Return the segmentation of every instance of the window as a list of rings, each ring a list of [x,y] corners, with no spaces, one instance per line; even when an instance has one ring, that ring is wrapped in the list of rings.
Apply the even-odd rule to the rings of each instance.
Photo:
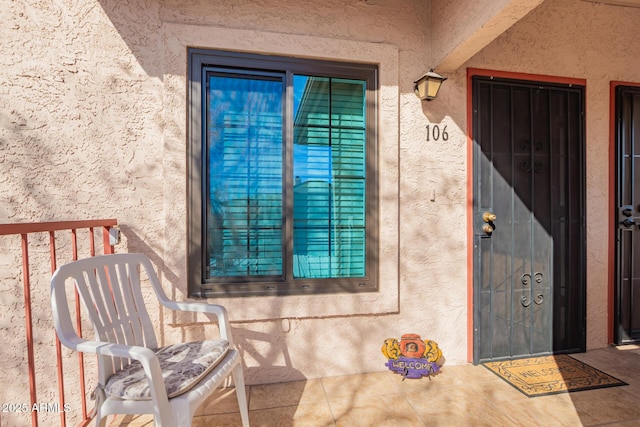
[[[192,295],[209,296],[260,295],[372,291],[377,290],[377,186],[376,177],[377,149],[375,128],[377,66],[192,49],[189,53],[190,96],[189,269]]]

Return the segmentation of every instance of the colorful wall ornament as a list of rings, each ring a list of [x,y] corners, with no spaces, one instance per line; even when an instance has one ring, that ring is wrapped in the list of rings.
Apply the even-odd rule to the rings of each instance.
[[[404,334],[399,341],[394,338],[387,338],[384,342],[381,351],[388,360],[385,364],[390,370],[401,375],[405,378],[418,379],[424,376],[429,376],[437,374],[440,368],[444,363],[444,357],[442,352],[437,343],[431,340],[422,340],[419,334]]]

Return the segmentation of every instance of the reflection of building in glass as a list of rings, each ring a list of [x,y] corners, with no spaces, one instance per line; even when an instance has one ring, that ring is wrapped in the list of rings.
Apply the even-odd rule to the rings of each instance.
[[[209,276],[277,275],[282,273],[282,195],[277,193],[258,193],[249,198],[245,197],[234,198],[219,204],[219,209],[210,209],[208,224]],[[214,202],[209,204],[214,207]]]
[[[294,100],[293,169],[292,211],[288,211],[283,198],[283,182],[287,180],[287,167],[283,162],[282,113],[274,94],[281,94],[281,82],[256,80],[215,74],[210,79],[210,87],[218,87],[217,101],[226,108],[212,108],[208,126],[210,135],[216,136],[209,143],[209,195],[207,214],[207,254],[208,276],[283,275],[283,219],[288,215],[292,225],[293,255],[293,275],[300,278],[357,277],[364,276],[365,262],[365,159],[364,83],[360,81],[294,75]]]
[[[298,184],[294,186],[294,276],[299,277],[323,277],[330,274],[333,269],[331,263],[332,243],[335,238],[331,224],[332,216],[331,184],[325,181],[309,180]]]
[[[364,176],[365,134],[364,107],[363,102],[364,86],[362,81],[300,76],[294,76],[294,92],[299,92],[295,85],[304,85],[304,90],[296,109],[294,124],[294,172],[295,178],[293,211],[294,225],[294,276],[315,278],[364,276],[365,260],[365,183]]]

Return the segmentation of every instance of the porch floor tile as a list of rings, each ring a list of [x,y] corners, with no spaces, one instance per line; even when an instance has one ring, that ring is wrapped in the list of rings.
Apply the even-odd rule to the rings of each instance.
[[[439,374],[431,379],[409,380],[402,381],[401,376],[388,371],[273,384],[247,386],[251,425],[255,427],[286,426],[336,427],[343,426],[422,426],[426,427],[449,426],[595,426],[606,425],[623,426],[640,425],[640,346],[624,346],[594,350],[573,356],[628,383],[624,386],[531,398],[525,396],[480,365],[444,366]],[[222,389],[217,391],[197,413],[194,419],[194,426],[242,426],[233,389]],[[154,426],[150,416],[117,416],[110,425],[116,427],[131,427]]]

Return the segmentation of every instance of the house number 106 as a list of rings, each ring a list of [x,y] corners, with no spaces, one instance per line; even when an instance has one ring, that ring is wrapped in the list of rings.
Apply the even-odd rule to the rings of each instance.
[[[441,138],[443,141],[447,141],[449,137],[447,130],[447,126],[446,125],[441,128],[436,124],[432,126],[430,125],[426,125],[427,135],[427,142],[431,141],[431,140],[435,141],[439,141]]]

